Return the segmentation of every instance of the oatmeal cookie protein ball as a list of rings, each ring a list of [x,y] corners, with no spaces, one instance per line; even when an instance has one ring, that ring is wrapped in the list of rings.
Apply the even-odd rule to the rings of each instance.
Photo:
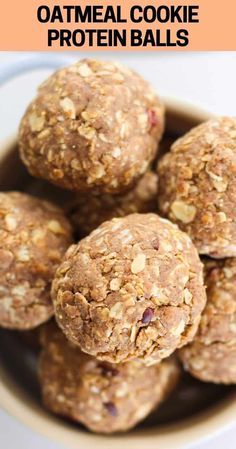
[[[66,254],[64,261],[58,269],[52,287],[52,297],[54,302],[56,317],[60,327],[71,341],[79,345],[82,350],[102,360],[117,363],[137,358],[149,365],[158,362],[192,339],[196,331],[206,299],[202,273],[202,266],[196,250],[189,237],[176,226],[154,214],[133,214],[126,217],[105,222],[77,245],[72,245]]]
[[[216,258],[231,257],[236,257],[236,118],[222,117],[224,118],[215,118],[195,128],[174,143],[170,152],[163,157],[158,165],[159,183],[159,193],[158,198],[160,211],[171,220],[177,223],[181,228],[189,234],[201,254],[209,255]]]
[[[121,192],[131,185],[146,171],[149,164],[155,157],[164,126],[164,114],[163,105],[147,82],[134,72],[116,63],[87,60],[83,60],[73,65],[57,71],[39,88],[37,97],[29,106],[22,120],[19,133],[20,153],[23,161],[32,175],[46,179],[64,188],[79,191],[87,191],[97,189],[98,192]]]
[[[173,389],[179,377],[179,368],[175,360],[170,359],[151,367],[145,367],[137,361],[131,361],[124,364],[116,365],[104,362],[100,362],[93,357],[83,353],[65,338],[61,331],[55,326],[45,326],[42,336],[43,349],[41,354],[39,372],[43,401],[46,407],[53,412],[84,424],[88,428],[95,432],[108,433],[125,431],[131,428],[146,417]]]
[[[72,241],[70,225],[64,216],[61,210],[50,203],[30,196],[26,194],[15,192],[0,193],[0,326],[12,329],[24,330],[33,328],[50,318],[53,314],[53,308],[50,296],[51,281],[64,253]]]
[[[185,347],[180,352],[180,356],[184,364],[185,369],[201,380],[215,383],[236,384],[236,258],[212,262],[208,262],[206,266],[207,272],[206,276],[207,294],[208,299],[207,304],[202,316],[198,332],[193,342]]]
[[[118,195],[105,194],[101,195],[77,194],[76,198],[69,209],[68,214],[76,230],[82,237],[87,235],[105,221],[113,218],[125,216],[137,212],[141,213],[154,212],[157,208],[156,202],[158,178],[156,174],[150,171],[146,173],[132,190],[126,193]]]

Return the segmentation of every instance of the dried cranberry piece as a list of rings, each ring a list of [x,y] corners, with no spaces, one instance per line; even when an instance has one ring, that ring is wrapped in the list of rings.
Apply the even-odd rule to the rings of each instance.
[[[145,324],[149,324],[151,321],[154,314],[154,313],[153,309],[149,308],[147,308],[144,312],[142,318],[142,323]]]
[[[151,109],[151,110],[148,111],[148,114],[149,122],[152,128],[153,127],[154,127],[158,125],[158,119],[157,115],[155,111]]]
[[[152,243],[152,247],[156,250],[158,250],[160,245],[159,241],[157,238],[153,240]]]
[[[118,369],[115,368],[107,363],[104,362],[99,364],[99,368],[101,369],[102,373],[103,376],[112,377],[114,377],[118,375],[119,373]]]
[[[116,405],[112,402],[106,402],[108,403],[104,403],[104,405],[107,410],[112,416],[116,417],[118,415],[118,411]]]

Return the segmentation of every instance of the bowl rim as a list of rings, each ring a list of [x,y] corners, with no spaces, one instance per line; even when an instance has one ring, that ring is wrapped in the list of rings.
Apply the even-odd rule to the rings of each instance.
[[[71,426],[66,423],[62,424],[62,420],[50,414],[36,403],[8,376],[0,359],[0,407],[31,429],[55,442],[60,443],[71,449],[78,449],[78,447],[85,449],[104,449],[104,446],[112,445],[112,449],[120,449],[120,444],[124,443],[129,444],[129,449],[143,449],[144,446],[150,449],[156,449],[158,443],[162,449],[181,449],[186,445],[195,443],[209,438],[236,423],[236,392],[232,393],[218,404],[201,413],[196,416],[189,418],[177,423],[162,425],[156,430],[154,428],[138,430],[131,433],[112,436],[94,435]],[[175,100],[168,98],[164,98],[164,102],[168,111],[171,115],[195,122],[200,122],[209,119],[213,115],[202,109],[181,101]],[[16,145],[16,136],[13,135],[1,144],[0,160],[4,158],[8,151]]]
[[[234,393],[217,405],[202,413],[197,416],[173,424],[160,426],[157,431],[153,428],[134,431],[131,433],[112,436],[96,435],[81,430],[64,422],[59,418],[54,416],[45,410],[36,403],[27,395],[13,382],[8,378],[0,366],[0,375],[3,382],[0,386],[0,404],[5,411],[34,431],[55,442],[60,443],[71,449],[96,449],[102,449],[111,445],[113,449],[120,449],[120,444],[128,444],[130,449],[143,449],[144,446],[150,449],[157,449],[157,444],[163,449],[182,449],[186,445],[196,443],[209,438],[229,428],[236,423],[236,394]]]

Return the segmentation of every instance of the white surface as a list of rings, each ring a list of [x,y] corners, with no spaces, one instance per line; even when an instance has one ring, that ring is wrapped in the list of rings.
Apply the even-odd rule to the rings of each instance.
[[[28,429],[27,429],[21,424],[0,410],[0,445],[1,449],[65,449],[65,448],[40,436]],[[235,449],[235,442],[236,432],[233,430],[224,432],[216,438],[211,439],[201,444],[194,444],[188,447],[180,448],[183,449]],[[90,449],[96,449],[96,435],[94,438],[94,446]],[[84,449],[80,446],[78,440],[78,449]],[[112,449],[112,447],[104,447],[104,449]],[[128,449],[126,446],[122,449]],[[149,449],[147,447],[143,449]]]
[[[204,108],[217,114],[227,114],[236,115],[236,90],[235,85],[236,63],[236,52],[175,53],[132,53],[116,53],[115,58],[134,68],[153,84],[158,92],[162,95],[180,99]],[[0,140],[17,129],[20,118],[30,99],[35,95],[36,87],[47,75],[50,71],[41,70],[23,75],[0,88],[0,116],[1,120],[0,133]],[[31,53],[20,53],[0,52],[0,73],[5,64],[24,60],[36,55]],[[113,54],[106,53],[90,54],[90,56],[108,59],[113,58]],[[66,53],[65,60],[88,56],[82,53],[70,54]],[[47,53],[37,53],[42,58],[49,58]]]
[[[236,52],[175,53],[125,53],[117,53],[114,58],[134,68],[153,84],[160,95],[176,98],[194,104],[219,115],[236,115],[236,90],[235,86],[236,70]],[[23,75],[0,88],[0,140],[5,138],[17,129],[20,118],[28,103],[35,93],[36,87],[47,75],[49,71],[42,70]],[[0,448],[29,449],[60,449],[59,445],[49,441],[26,428],[0,410]],[[207,442],[190,446],[196,449],[233,449],[236,438],[236,427],[208,440]],[[0,52],[0,73],[5,64],[24,60],[31,57],[31,53]],[[96,53],[89,56],[107,59],[113,59],[113,53]],[[65,58],[77,59],[88,55],[76,53],[66,53]],[[39,52],[39,57],[48,57],[48,55]]]

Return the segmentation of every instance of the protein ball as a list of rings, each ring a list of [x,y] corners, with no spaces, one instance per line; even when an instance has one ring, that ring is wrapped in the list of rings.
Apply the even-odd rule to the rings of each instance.
[[[170,392],[177,382],[179,375],[179,368],[175,360],[168,360],[152,367],[144,367],[137,361],[131,361],[124,364],[115,365],[110,363],[100,362],[93,357],[83,353],[65,338],[61,331],[55,326],[46,326],[42,336],[43,349],[41,354],[39,374],[44,405],[52,412],[82,423],[92,431],[103,433],[111,433],[125,431],[131,428],[146,417]]]
[[[147,82],[134,72],[116,63],[87,60],[83,60],[73,65],[57,71],[39,88],[37,97],[29,106],[22,120],[19,133],[20,153],[23,161],[32,175],[48,180],[64,188],[77,191],[88,191],[96,189],[99,193],[104,192],[120,192],[126,189],[147,170],[149,164],[155,157],[164,126],[164,109],[161,102]]]
[[[70,225],[59,208],[48,202],[35,198],[23,193],[13,192],[0,193],[0,325],[6,328],[24,330],[33,328],[49,319],[53,314],[53,307],[50,297],[51,282],[56,270],[66,250],[72,241]]]
[[[78,194],[69,209],[68,214],[76,230],[82,237],[87,235],[105,221],[113,218],[125,216],[137,212],[141,213],[154,212],[157,208],[156,202],[158,178],[156,174],[150,171],[146,173],[132,190],[126,193],[118,195],[105,194],[101,195]]]
[[[149,365],[155,363],[168,356],[177,348],[189,342],[195,334],[206,299],[203,283],[202,266],[196,250],[189,237],[176,226],[154,214],[134,214],[105,222],[77,245],[72,245],[66,254],[64,261],[58,269],[52,287],[52,293],[57,321],[67,337],[84,351],[102,360],[117,363],[137,358]]]
[[[207,289],[207,305],[202,316],[198,332],[193,342],[180,351],[180,357],[183,362],[185,369],[193,375],[203,381],[217,383],[232,384],[236,384],[236,258],[212,262],[208,262],[206,267],[207,269],[206,281]]]
[[[158,165],[159,183],[159,193],[158,198],[160,211],[171,220],[177,223],[181,229],[189,234],[201,254],[209,255],[216,258],[231,257],[236,256],[236,124],[236,118],[223,117],[213,119],[195,128],[174,143],[170,152],[163,157]]]

